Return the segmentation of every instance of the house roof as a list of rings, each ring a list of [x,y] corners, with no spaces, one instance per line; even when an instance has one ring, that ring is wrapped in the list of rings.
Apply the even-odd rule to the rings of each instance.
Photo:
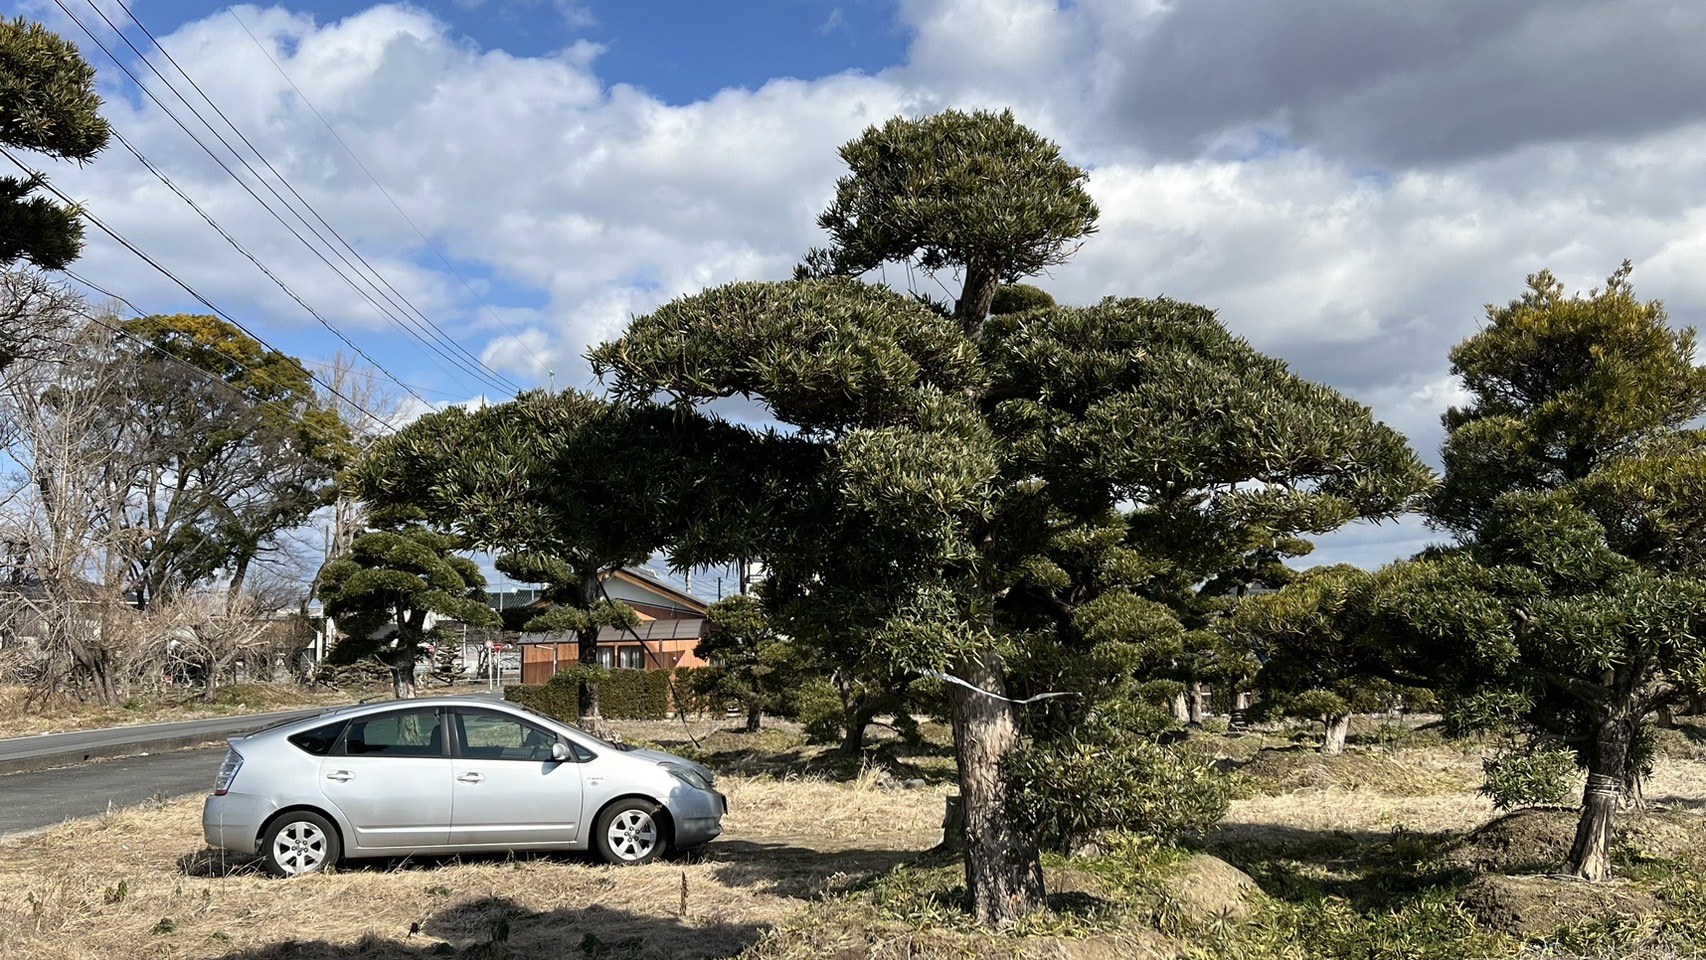
[[[708,610],[710,603],[670,583],[653,571],[642,567],[630,567],[616,570],[609,574],[609,578],[622,580],[663,594],[683,606],[696,611],[703,612]]]
[[[611,645],[638,640],[642,642],[687,639],[696,639],[704,635],[707,621],[702,618],[682,618],[670,620],[656,620],[641,623],[631,631],[624,628],[606,626],[601,628],[597,641],[601,645]],[[576,635],[568,632],[551,632],[547,633],[522,633],[519,642],[525,644],[541,644],[572,643],[577,641]]]

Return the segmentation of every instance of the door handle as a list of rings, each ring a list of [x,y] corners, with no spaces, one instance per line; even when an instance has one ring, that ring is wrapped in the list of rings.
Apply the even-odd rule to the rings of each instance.
[[[459,781],[467,783],[480,783],[485,779],[482,774],[475,772],[470,772],[462,775],[457,778]]]
[[[326,779],[342,782],[346,782],[353,779],[354,775],[347,771],[339,770],[326,775]]]

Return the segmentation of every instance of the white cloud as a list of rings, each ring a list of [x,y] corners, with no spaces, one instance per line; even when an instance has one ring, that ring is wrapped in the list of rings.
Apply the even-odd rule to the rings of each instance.
[[[1292,31],[1269,36],[1216,0],[1187,5],[1109,0],[902,0],[898,17],[914,34],[906,61],[880,73],[778,81],[677,106],[598,77],[598,47],[583,43],[538,59],[478,49],[417,7],[378,6],[330,23],[278,8],[239,8],[244,19],[419,227],[453,259],[544,302],[491,316],[422,243],[228,15],[209,16],[163,40],[299,190],[418,306],[491,364],[528,383],[588,386],[583,351],[667,299],[727,280],[782,277],[819,235],[814,223],[841,171],[834,148],[866,126],[898,113],[1008,105],[1091,169],[1103,230],[1041,283],[1066,301],[1163,293],[1213,305],[1233,331],[1363,400],[1436,456],[1440,413],[1453,397],[1445,350],[1477,328],[1485,304],[1515,297],[1527,272],[1549,266],[1575,288],[1595,285],[1626,256],[1636,261],[1636,288],[1690,323],[1706,309],[1706,286],[1692,267],[1706,251],[1706,128],[1686,97],[1630,103],[1628,119],[1548,107],[1533,125],[1499,124],[1589,59],[1604,73],[1640,54],[1632,40],[1668,28],[1667,51],[1700,33],[1694,8],[1641,0],[1649,19],[1595,36],[1596,6],[1577,3],[1489,12],[1455,0],[1420,11],[1381,7],[1301,43]],[[282,330],[314,323],[116,147],[85,170],[55,169],[56,181],[214,298]],[[329,318],[361,336],[381,326],[373,311],[265,215],[154,106],[112,99],[114,124]],[[175,299],[165,283],[97,239],[78,269],[140,301]],[[1578,59],[1534,48],[1536,24],[1556,24]],[[436,375],[425,357],[398,355],[399,375]],[[1423,37],[1386,38],[1393,16],[1423,24]],[[1375,40],[1395,45],[1392,61],[1357,52]],[[1478,98],[1473,84],[1502,77],[1496,96]],[[1482,36],[1450,40],[1473,23],[1492,23]],[[440,379],[439,387],[473,394],[480,385]],[[1639,69],[1619,90],[1647,90]]]

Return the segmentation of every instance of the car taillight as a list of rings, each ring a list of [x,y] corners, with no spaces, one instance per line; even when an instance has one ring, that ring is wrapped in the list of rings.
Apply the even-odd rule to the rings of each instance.
[[[243,759],[241,755],[233,749],[228,749],[217,777],[213,792],[215,796],[226,796],[236,776],[242,765]]]

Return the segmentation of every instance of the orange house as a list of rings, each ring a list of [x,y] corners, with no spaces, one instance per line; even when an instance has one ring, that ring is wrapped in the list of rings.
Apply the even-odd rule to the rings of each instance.
[[[703,666],[707,663],[693,652],[706,630],[708,603],[642,569],[626,568],[604,575],[604,589],[611,599],[628,603],[638,614],[640,623],[634,630],[602,627],[597,642],[599,662],[608,668],[671,670],[678,666]],[[579,663],[579,642],[569,633],[523,633],[520,640],[523,684],[546,683],[560,668]],[[550,604],[540,602],[541,610]]]

